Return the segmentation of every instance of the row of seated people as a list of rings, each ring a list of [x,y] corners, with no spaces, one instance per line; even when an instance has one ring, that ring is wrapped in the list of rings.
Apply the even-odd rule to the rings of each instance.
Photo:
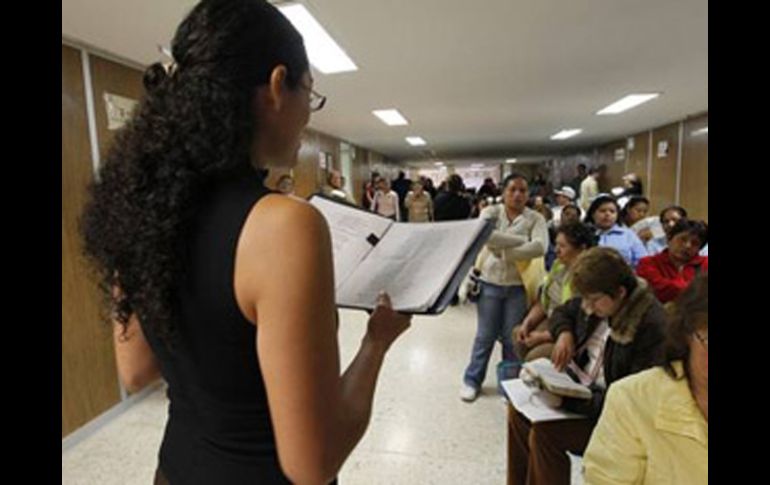
[[[546,268],[549,270],[555,259],[555,229],[562,224],[581,219],[587,224],[595,228],[599,240],[597,245],[613,247],[618,250],[627,262],[636,269],[642,258],[660,253],[668,246],[669,231],[678,220],[688,218],[686,209],[674,205],[663,208],[657,220],[662,231],[658,238],[646,224],[638,225],[639,221],[648,221],[656,218],[647,218],[649,200],[642,196],[633,196],[621,206],[616,198],[607,194],[601,194],[592,201],[584,216],[579,206],[569,203],[559,206],[558,217],[554,217],[549,221],[550,245],[545,256]],[[707,237],[701,241],[701,255],[708,255]],[[566,202],[569,198],[559,195],[560,201]]]
[[[704,483],[707,471],[707,441],[696,439],[707,435],[707,257],[698,256],[698,251],[707,240],[707,230],[704,223],[680,219],[667,230],[668,248],[657,255],[640,258],[637,275],[619,250],[611,247],[592,247],[596,241],[595,229],[578,222],[568,222],[557,229],[555,245],[557,258],[541,289],[540,298],[514,332],[515,351],[524,361],[545,356],[551,358],[555,366],[591,388],[593,395],[591,400],[554,398],[554,405],[585,415],[588,419],[531,423],[513,408],[509,408],[509,483],[548,484],[569,483],[570,463],[565,453],[586,454],[586,476],[590,483],[659,483],[654,475],[664,468],[677,477],[672,483]],[[685,418],[689,424],[661,431],[674,433],[676,439],[658,436],[651,417],[661,413],[680,413],[683,403],[687,404]],[[638,412],[639,424],[626,403],[609,406],[611,402],[632,399],[635,392],[645,394],[637,397],[635,406],[648,406]],[[612,383],[642,372],[612,393],[618,397],[605,403],[608,389]],[[700,395],[687,389],[695,368],[699,369]],[[660,300],[671,302],[679,297],[683,305],[672,305],[668,315]],[[706,342],[705,367],[705,399],[703,392],[703,334]],[[621,454],[614,447],[622,447],[631,443],[637,445]],[[626,459],[627,463],[610,464],[616,454]],[[673,352],[665,343],[667,337],[676,346]],[[596,443],[587,450],[592,434],[596,435]],[[696,436],[688,441],[682,434]],[[655,393],[666,388],[665,396]],[[689,362],[698,355],[700,361]]]
[[[572,297],[571,268],[576,259],[586,250],[598,243],[594,229],[584,223],[568,221],[561,224],[556,231],[554,249],[557,257],[541,287],[539,299],[530,309],[520,325],[514,328],[514,344],[518,355],[526,361],[550,355],[553,348],[553,337],[548,330],[549,319],[554,309]],[[666,225],[667,245],[660,253],[644,257],[637,264],[636,273],[644,280],[660,303],[667,305],[677,298],[697,275],[708,270],[708,256],[701,256],[700,251],[708,241],[708,228],[703,222],[679,218],[672,223]]]

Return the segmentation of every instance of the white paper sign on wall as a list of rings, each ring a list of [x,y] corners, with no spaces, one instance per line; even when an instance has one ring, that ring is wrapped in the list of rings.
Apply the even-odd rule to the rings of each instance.
[[[625,151],[623,148],[619,148],[615,150],[614,157],[615,161],[621,161],[625,160]]]
[[[668,150],[669,144],[668,146],[668,141],[664,140],[663,141],[659,141],[657,148],[657,157],[660,158],[664,158],[667,156]]]
[[[139,104],[136,100],[108,93],[103,93],[107,114],[108,126],[108,130],[117,130],[123,127],[131,117],[135,108]]]

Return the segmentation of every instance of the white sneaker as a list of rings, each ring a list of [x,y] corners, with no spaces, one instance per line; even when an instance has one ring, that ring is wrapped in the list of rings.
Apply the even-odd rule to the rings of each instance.
[[[460,391],[460,396],[463,401],[469,402],[473,402],[477,398],[479,394],[479,390],[472,387],[464,383]]]

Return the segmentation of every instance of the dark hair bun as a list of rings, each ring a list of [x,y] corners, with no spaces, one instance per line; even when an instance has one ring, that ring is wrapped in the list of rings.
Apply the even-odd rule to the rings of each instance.
[[[147,92],[153,92],[168,76],[166,69],[161,63],[157,62],[148,67],[145,72],[143,78],[143,84]]]

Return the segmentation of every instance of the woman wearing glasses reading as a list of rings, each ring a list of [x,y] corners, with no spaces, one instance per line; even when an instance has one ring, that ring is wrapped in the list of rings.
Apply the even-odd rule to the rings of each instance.
[[[621,380],[612,385],[607,395],[604,409],[586,450],[584,460],[586,483],[591,485],[614,484],[649,484],[672,483],[683,485],[708,484],[708,272],[697,277],[676,302],[676,312],[668,328],[664,364]]]
[[[147,93],[134,119],[117,137],[92,189],[83,224],[86,246],[114,308],[116,353],[121,380],[132,391],[161,374],[168,383],[169,413],[155,479],[156,484],[325,484],[332,481],[368,425],[377,377],[388,348],[409,325],[410,317],[393,312],[386,294],[381,296],[355,359],[342,375],[337,340],[332,255],[329,231],[323,216],[307,202],[272,192],[263,185],[264,169],[269,166],[288,168],[296,163],[302,132],[312,111],[321,108],[325,100],[314,92],[302,37],[277,9],[264,0],[202,0],[179,26],[171,45],[176,66],[167,71],[157,63],[144,74]]]
[[[583,415],[587,418],[541,422],[531,422],[523,415],[509,406],[510,465],[508,484],[549,485],[568,485],[570,481],[570,463],[566,451],[579,455],[583,453],[602,409],[607,388],[612,388],[614,382],[629,375],[652,367],[657,363],[663,343],[666,320],[665,312],[642,279],[636,277],[630,267],[614,248],[594,247],[583,252],[572,266],[572,287],[579,296],[556,308],[551,316],[550,331],[556,341],[551,358],[555,367],[566,372],[576,381],[589,387],[592,393],[591,399],[563,398],[552,396],[554,406]]]

